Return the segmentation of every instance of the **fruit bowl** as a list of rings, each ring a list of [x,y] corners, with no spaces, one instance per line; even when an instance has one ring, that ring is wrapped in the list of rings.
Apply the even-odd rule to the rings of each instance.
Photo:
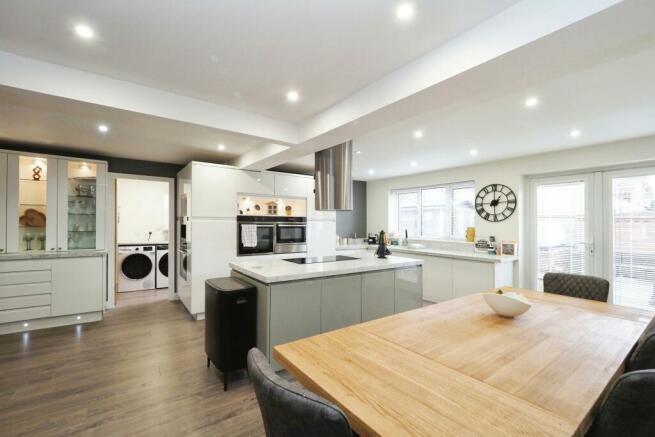
[[[512,292],[503,292],[501,289],[496,292],[483,294],[486,303],[499,315],[503,317],[512,318],[522,314],[532,307],[530,301],[524,296],[518,293]]]

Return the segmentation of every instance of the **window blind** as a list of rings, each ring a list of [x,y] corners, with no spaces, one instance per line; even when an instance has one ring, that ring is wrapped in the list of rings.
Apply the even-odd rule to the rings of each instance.
[[[536,186],[536,195],[537,209],[536,213],[537,249],[537,277],[541,288],[543,275],[548,272],[556,272],[578,274],[584,274],[586,261],[585,218],[585,184],[582,180],[572,182],[545,184]]]
[[[643,176],[617,177],[612,179],[612,193],[613,273],[613,302],[622,305],[655,309],[655,175],[645,175]]]
[[[412,189],[391,191],[394,213],[394,220],[391,220],[390,230],[403,234],[406,229],[410,237],[421,237],[464,239],[466,228],[474,225],[475,214],[474,205],[475,190],[473,182],[467,182],[440,186],[423,187]]]

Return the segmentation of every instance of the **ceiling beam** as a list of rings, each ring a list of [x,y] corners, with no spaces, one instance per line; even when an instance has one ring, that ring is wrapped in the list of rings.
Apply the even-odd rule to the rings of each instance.
[[[0,85],[7,86],[95,104],[160,117],[257,137],[277,142],[294,144],[298,142],[298,128],[293,123],[265,116],[199,100],[129,82],[33,59],[6,52],[0,51]]]

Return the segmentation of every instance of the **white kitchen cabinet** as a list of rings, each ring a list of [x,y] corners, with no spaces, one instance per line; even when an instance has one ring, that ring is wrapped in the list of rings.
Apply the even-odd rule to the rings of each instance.
[[[462,260],[452,260],[453,289],[453,297],[456,298],[472,294],[486,291],[494,287],[494,263]]]
[[[105,257],[86,257],[82,258],[52,259],[52,289],[51,316],[57,316],[102,311],[103,294],[105,278],[103,265]]]
[[[193,163],[192,172],[192,185],[191,216],[202,218],[232,218],[237,216],[237,193],[265,195],[273,195],[274,177],[273,173],[243,170],[216,165],[200,163]]]
[[[282,197],[288,196],[299,197],[307,197],[309,192],[309,186],[313,191],[313,178],[311,179],[305,176],[288,174],[280,174],[274,173],[275,191],[275,195]]]
[[[7,222],[6,224],[7,213],[6,209],[7,205],[7,153],[0,153],[0,253],[5,253],[7,249],[6,244],[6,240]]]
[[[103,163],[96,163],[79,160],[69,160],[59,159],[57,175],[58,179],[57,188],[58,215],[57,220],[57,250],[101,249],[105,249],[105,217],[107,177],[107,165]]]
[[[452,259],[448,258],[420,255],[418,256],[413,254],[408,257],[423,259],[423,279],[424,283],[423,290],[423,299],[432,302],[442,302],[453,298],[453,284]]]

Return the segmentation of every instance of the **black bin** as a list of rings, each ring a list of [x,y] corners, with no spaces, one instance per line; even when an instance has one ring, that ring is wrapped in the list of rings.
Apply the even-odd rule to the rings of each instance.
[[[205,349],[207,357],[207,368],[212,362],[223,374],[224,390],[227,390],[228,378],[228,372],[246,367],[247,352],[256,345],[256,304],[257,292],[256,287],[231,277],[208,279],[205,284]]]

